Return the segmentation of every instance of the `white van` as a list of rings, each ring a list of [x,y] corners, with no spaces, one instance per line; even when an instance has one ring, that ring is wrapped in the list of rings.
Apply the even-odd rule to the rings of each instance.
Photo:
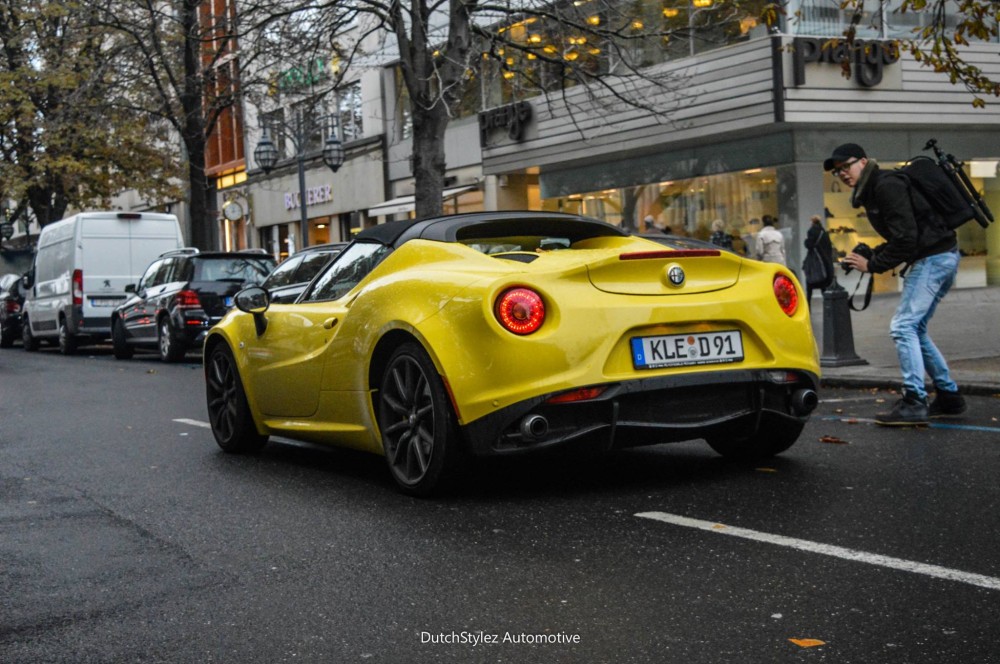
[[[96,342],[109,338],[111,333],[111,312],[127,298],[125,287],[138,281],[148,265],[163,252],[183,247],[183,238],[178,220],[173,214],[109,212],[84,212],[44,226],[40,234],[32,268],[23,279],[25,298],[22,323],[24,348],[30,351],[37,350],[40,340],[57,341],[63,354],[72,354],[81,342]]]

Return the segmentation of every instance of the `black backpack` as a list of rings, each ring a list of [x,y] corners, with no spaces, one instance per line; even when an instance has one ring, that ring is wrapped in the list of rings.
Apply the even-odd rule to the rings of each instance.
[[[954,229],[971,220],[975,219],[984,229],[994,220],[992,213],[963,170],[962,165],[953,155],[944,153],[937,145],[935,139],[930,139],[924,149],[933,149],[938,160],[923,155],[913,158],[902,167],[895,170],[893,174],[902,175],[938,214],[949,229]]]

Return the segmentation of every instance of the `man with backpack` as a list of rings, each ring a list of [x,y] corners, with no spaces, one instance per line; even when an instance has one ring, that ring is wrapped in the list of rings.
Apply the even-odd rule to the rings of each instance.
[[[824,169],[854,189],[851,202],[855,208],[864,207],[872,227],[886,241],[876,247],[870,259],[856,252],[850,253],[843,261],[844,265],[863,272],[882,273],[905,263],[903,292],[890,325],[890,334],[895,343],[903,377],[903,396],[890,411],[876,415],[876,423],[888,426],[911,426],[927,424],[929,418],[955,416],[966,412],[967,406],[950,374],[946,360],[928,335],[927,326],[938,304],[954,283],[959,263],[956,234],[949,228],[923,195],[913,189],[908,179],[890,171],[881,171],[875,159],[869,159],[864,149],[857,144],[847,143],[837,147],[824,163]],[[925,372],[931,377],[937,394],[929,407],[925,385]]]

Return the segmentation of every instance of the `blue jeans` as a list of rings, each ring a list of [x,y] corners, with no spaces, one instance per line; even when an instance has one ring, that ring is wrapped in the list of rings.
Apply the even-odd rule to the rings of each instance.
[[[956,250],[930,256],[913,263],[904,278],[904,285],[900,301],[890,324],[890,334],[895,343],[901,368],[904,389],[926,399],[925,372],[930,376],[937,390],[957,391],[958,387],[951,377],[947,362],[927,333],[927,326],[935,311],[938,304],[955,282],[960,255]]]

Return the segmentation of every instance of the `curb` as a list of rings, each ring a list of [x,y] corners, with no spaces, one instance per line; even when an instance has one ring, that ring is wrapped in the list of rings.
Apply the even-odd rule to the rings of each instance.
[[[894,390],[899,390],[901,386],[900,380],[888,381],[884,379],[874,378],[844,377],[825,377],[820,379],[820,386],[824,388],[844,388]],[[976,381],[965,381],[957,380],[960,392],[967,396],[977,396],[1000,397],[1000,385],[992,383]],[[930,392],[933,392],[933,386],[928,386]]]

